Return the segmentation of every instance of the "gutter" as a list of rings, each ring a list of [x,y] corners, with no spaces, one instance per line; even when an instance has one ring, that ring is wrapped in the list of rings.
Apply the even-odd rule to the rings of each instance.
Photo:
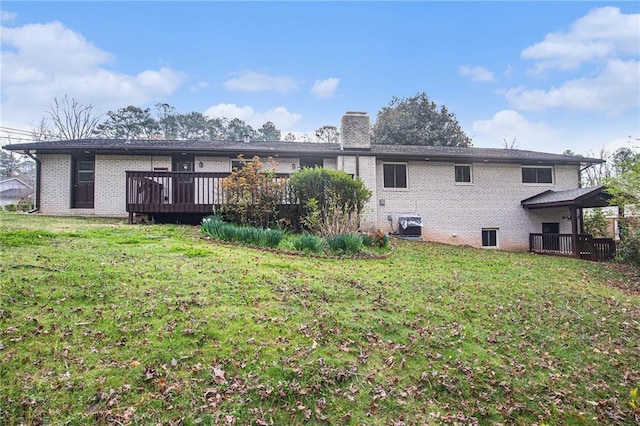
[[[40,204],[41,186],[41,161],[36,157],[27,149],[24,152],[28,157],[35,161],[36,165],[36,174],[35,193],[34,208],[27,213],[31,213],[29,214],[39,211]]]

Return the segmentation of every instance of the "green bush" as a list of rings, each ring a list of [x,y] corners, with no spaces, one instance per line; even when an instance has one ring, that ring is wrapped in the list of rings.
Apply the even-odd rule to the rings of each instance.
[[[372,193],[359,178],[355,178],[343,171],[315,167],[301,169],[292,174],[289,181],[289,186],[294,196],[299,202],[302,212],[301,220],[306,229],[318,234],[330,236],[354,232],[358,229],[361,214],[365,204],[371,197]]]
[[[630,265],[640,270],[640,224],[637,218],[625,218],[620,221],[620,237],[621,239],[620,248],[617,254],[617,260]]]
[[[607,237],[607,232],[608,222],[601,208],[595,208],[587,214],[585,214],[583,219],[585,232],[594,236],[595,237]]]
[[[297,251],[301,251],[307,253],[315,253],[317,254],[322,253],[324,244],[322,239],[314,235],[307,233],[303,233],[292,238],[291,242],[293,249]]]
[[[17,209],[23,212],[27,212],[33,209],[33,205],[31,202],[27,201],[20,201],[17,206]]]
[[[350,233],[348,234],[339,234],[334,236],[327,239],[327,243],[331,251],[336,254],[345,254],[350,255],[357,254],[361,250],[362,246],[362,237],[357,234]]]
[[[17,206],[14,204],[8,204],[4,206],[4,210],[7,211],[13,212],[17,210]]]

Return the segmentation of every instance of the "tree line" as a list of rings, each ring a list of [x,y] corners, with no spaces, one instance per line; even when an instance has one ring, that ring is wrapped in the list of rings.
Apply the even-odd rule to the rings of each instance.
[[[255,141],[293,141],[312,142],[312,138],[307,135],[297,136],[290,132],[282,138],[282,133],[271,120],[256,129],[239,118],[212,118],[198,112],[181,113],[167,103],[155,104],[155,113],[150,109],[131,105],[102,115],[97,115],[92,104],[83,104],[72,98],[65,97],[60,99],[54,98],[40,124],[33,129],[34,139],[38,141],[56,139],[71,140],[96,138],[125,139],[225,140],[240,141],[246,136]],[[378,112],[375,123],[371,128],[372,144],[401,144],[443,146],[472,146],[471,139],[464,133],[455,116],[444,106],[438,107],[424,92],[404,99],[394,97],[389,104]],[[332,125],[325,125],[315,130],[316,142],[337,143],[340,136],[338,128]]]
[[[86,105],[65,96],[61,99],[54,99],[41,122],[34,130],[34,139],[38,141],[56,139],[72,140],[97,138],[134,140],[143,139],[208,140],[242,140],[247,134],[251,140],[268,141],[281,141],[281,132],[270,120],[256,130],[240,118],[211,118],[199,112],[194,111],[186,113],[179,112],[172,106],[166,103],[155,104],[155,115],[151,109],[132,105],[108,112],[103,116],[95,113],[93,105]],[[295,140],[295,136],[290,133],[284,139]]]

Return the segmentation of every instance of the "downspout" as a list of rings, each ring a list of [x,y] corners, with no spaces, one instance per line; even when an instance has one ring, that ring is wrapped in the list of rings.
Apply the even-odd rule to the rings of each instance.
[[[357,178],[359,178],[360,164],[359,159],[360,157],[357,153],[356,156],[356,168],[355,173]]]
[[[26,150],[25,153],[28,157],[35,161],[36,165],[36,174],[35,193],[34,208],[27,213],[34,213],[39,211],[40,206],[41,184],[41,161],[36,157],[28,150]]]

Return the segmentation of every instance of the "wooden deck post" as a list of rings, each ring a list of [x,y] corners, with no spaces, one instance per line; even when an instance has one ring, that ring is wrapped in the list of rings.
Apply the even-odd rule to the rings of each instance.
[[[578,233],[578,224],[577,209],[575,205],[570,206],[570,213],[572,228],[572,238],[571,236],[572,252],[574,257],[579,258],[580,256],[579,246]]]

